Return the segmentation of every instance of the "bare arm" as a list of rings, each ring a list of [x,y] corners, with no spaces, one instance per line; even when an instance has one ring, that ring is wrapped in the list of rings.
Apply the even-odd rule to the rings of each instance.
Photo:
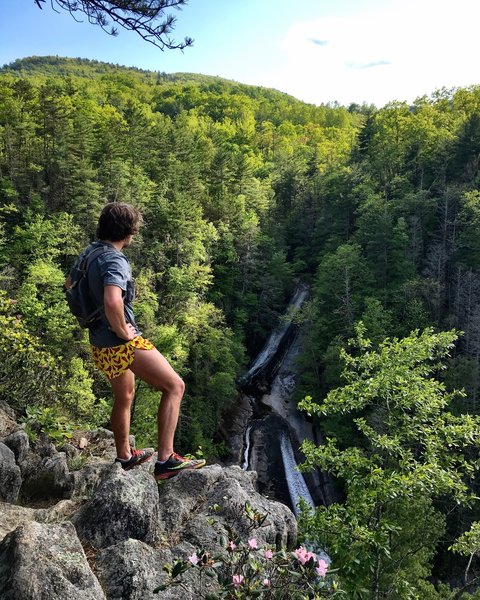
[[[133,326],[125,321],[124,310],[124,304],[122,296],[122,290],[120,287],[113,285],[106,285],[104,288],[104,306],[105,314],[111,328],[118,337],[127,341],[132,339],[136,336],[136,332]]]

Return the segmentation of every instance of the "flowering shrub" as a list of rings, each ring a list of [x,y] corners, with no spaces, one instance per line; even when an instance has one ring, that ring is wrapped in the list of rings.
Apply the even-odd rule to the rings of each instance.
[[[302,546],[291,552],[282,547],[279,551],[269,545],[263,545],[253,536],[244,542],[234,535],[230,538],[221,540],[226,552],[214,557],[208,551],[200,550],[192,553],[187,560],[178,560],[171,564],[165,565],[164,569],[167,574],[167,581],[156,589],[155,594],[172,586],[180,586],[187,589],[182,576],[189,569],[199,569],[199,580],[201,585],[205,577],[216,578],[218,585],[218,591],[204,595],[205,600],[262,598],[266,599],[294,599],[301,600],[339,597],[342,593],[338,588],[333,572],[326,561]],[[256,511],[247,505],[246,512],[250,519],[257,522],[264,521]]]

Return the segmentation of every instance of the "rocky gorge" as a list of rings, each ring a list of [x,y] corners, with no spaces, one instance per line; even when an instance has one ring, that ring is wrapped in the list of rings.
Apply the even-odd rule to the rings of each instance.
[[[101,429],[90,432],[77,432],[70,441],[58,450],[42,436],[33,443],[18,425],[10,408],[3,402],[0,409],[0,600],[147,600],[156,598],[175,599],[179,597],[176,588],[154,594],[154,590],[165,581],[164,565],[178,559],[183,559],[202,548],[218,554],[227,551],[221,541],[233,534],[246,539],[250,525],[244,512],[245,503],[268,518],[255,535],[259,542],[278,546],[293,546],[297,533],[295,517],[286,505],[263,497],[256,489],[256,474],[236,466],[224,467],[215,463],[197,471],[185,472],[159,487],[151,475],[151,462],[125,472],[114,461],[115,452],[111,432]],[[198,598],[215,589],[214,581],[200,581],[194,569],[185,574],[186,591],[182,589],[181,598]]]

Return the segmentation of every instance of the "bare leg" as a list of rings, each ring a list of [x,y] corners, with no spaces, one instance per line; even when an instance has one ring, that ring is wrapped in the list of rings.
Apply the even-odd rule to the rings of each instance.
[[[130,368],[138,377],[156,389],[162,392],[162,396],[157,415],[158,435],[158,460],[166,460],[173,453],[174,436],[178,421],[181,401],[185,390],[184,382],[156,348],[149,350],[135,349],[135,356],[134,361]]]
[[[130,455],[129,433],[130,429],[130,412],[135,390],[135,376],[132,371],[128,370],[118,377],[110,380],[114,397],[114,402],[111,415],[111,422],[118,458],[128,459]]]

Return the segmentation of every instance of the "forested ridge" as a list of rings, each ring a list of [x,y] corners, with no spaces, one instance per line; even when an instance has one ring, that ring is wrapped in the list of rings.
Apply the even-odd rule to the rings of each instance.
[[[221,415],[237,398],[236,380],[277,322],[297,282],[310,283],[313,295],[299,318],[308,324],[297,394],[311,414],[319,412],[319,427],[332,441],[321,456],[312,449],[307,459],[336,475],[346,501],[305,520],[304,529],[326,543],[351,598],[469,598],[466,592],[433,587],[430,576],[461,589],[467,579],[475,586],[477,539],[475,528],[464,544],[465,560],[447,550],[478,516],[478,424],[480,381],[480,87],[437,91],[410,104],[397,102],[384,106],[310,106],[279,92],[199,75],[152,73],[78,59],[35,57],[16,61],[0,70],[0,320],[3,327],[0,393],[27,419],[37,417],[55,433],[68,424],[90,427],[108,423],[108,385],[92,368],[87,340],[67,311],[62,290],[63,278],[80,250],[93,238],[99,212],[106,201],[129,201],[141,209],[146,223],[128,253],[136,280],[138,324],[186,380],[187,388],[179,430],[179,449],[221,453],[216,434]],[[134,430],[141,443],[154,443],[156,396],[140,384],[135,407]]]

